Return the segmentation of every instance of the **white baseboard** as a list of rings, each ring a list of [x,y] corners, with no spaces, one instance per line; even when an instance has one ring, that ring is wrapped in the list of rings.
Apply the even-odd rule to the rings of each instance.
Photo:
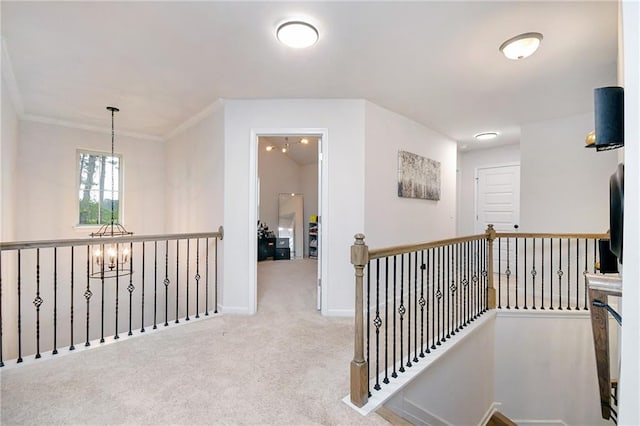
[[[417,426],[453,426],[452,424],[433,413],[417,405],[411,401],[404,399],[402,409],[398,410],[398,414],[402,417],[408,420]]]
[[[564,421],[560,420],[512,420],[519,426],[569,426]]]
[[[354,317],[355,314],[354,309],[327,309],[324,313],[325,316],[334,317]]]
[[[250,311],[248,307],[221,306],[223,305],[221,305],[219,310],[221,313],[228,314],[236,314],[251,315],[254,313]]]

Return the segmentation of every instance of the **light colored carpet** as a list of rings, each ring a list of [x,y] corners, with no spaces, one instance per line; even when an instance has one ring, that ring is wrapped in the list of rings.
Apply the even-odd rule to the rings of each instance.
[[[88,351],[80,352],[1,371],[1,424],[275,424],[279,425],[388,424],[379,416],[362,417],[340,401],[349,391],[349,363],[352,356],[353,319],[323,317],[316,311],[315,260],[290,260],[259,262],[259,297],[258,314],[254,316],[225,315],[147,335]]]

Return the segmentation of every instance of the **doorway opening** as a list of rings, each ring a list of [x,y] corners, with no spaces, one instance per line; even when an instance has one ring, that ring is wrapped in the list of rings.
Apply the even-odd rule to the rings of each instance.
[[[257,238],[256,309],[274,291],[298,294],[304,307],[320,310],[322,301],[320,217],[322,193],[322,134],[297,132],[274,134],[262,133],[257,135],[257,174],[256,190],[257,220],[256,228]]]

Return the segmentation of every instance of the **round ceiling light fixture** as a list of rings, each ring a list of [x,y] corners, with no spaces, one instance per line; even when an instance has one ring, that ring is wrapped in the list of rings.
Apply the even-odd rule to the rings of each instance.
[[[517,60],[523,59],[532,55],[538,48],[543,38],[542,33],[532,32],[528,32],[516,36],[509,39],[502,44],[499,49],[508,59]]]
[[[474,137],[479,141],[485,141],[493,139],[497,137],[498,136],[498,132],[484,132],[474,135]]]
[[[309,23],[297,20],[299,21],[289,21],[279,25],[276,31],[276,36],[279,41],[287,46],[294,48],[306,48],[315,44],[319,38],[319,34],[316,28]]]

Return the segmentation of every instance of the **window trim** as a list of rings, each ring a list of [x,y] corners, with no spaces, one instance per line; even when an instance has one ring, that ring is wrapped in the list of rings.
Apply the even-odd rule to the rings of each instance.
[[[75,154],[75,166],[76,170],[75,175],[74,189],[75,211],[74,228],[86,230],[98,229],[103,225],[99,224],[83,224],[79,223],[80,204],[78,195],[80,190],[80,166],[79,162],[81,154],[97,155],[106,156],[111,156],[112,152],[107,152],[91,149],[77,148]],[[118,223],[124,226],[125,215],[124,212],[125,208],[124,195],[124,154],[114,151],[113,156],[118,157],[119,161],[118,182],[119,212]]]

